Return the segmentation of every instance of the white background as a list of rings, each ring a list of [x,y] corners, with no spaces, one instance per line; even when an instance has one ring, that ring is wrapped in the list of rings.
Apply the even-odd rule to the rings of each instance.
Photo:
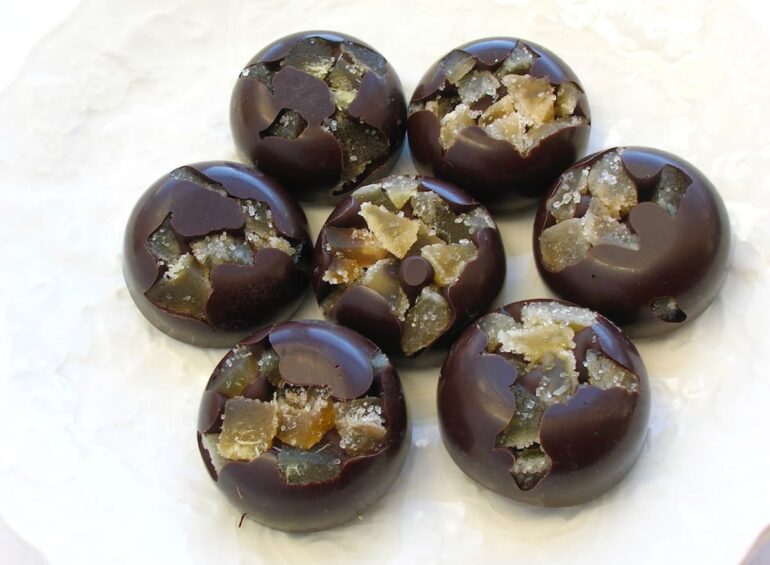
[[[142,0],[127,2],[5,1],[0,40],[0,415],[5,424],[0,463],[0,560],[4,563],[248,563],[314,560],[373,562],[658,563],[737,563],[770,518],[768,431],[770,427],[770,341],[767,337],[770,308],[770,127],[770,25],[759,2],[621,2],[618,8],[587,2],[520,0],[298,2]],[[321,534],[290,535],[245,522],[220,496],[199,462],[194,433],[199,394],[222,351],[197,349],[169,339],[144,322],[125,290],[120,270],[123,227],[135,200],[158,176],[180,165],[206,159],[236,159],[227,121],[230,90],[243,64],[265,44],[289,32],[315,28],[336,30],[356,35],[378,48],[398,69],[408,97],[425,69],[448,50],[465,41],[493,35],[521,36],[545,45],[565,59],[583,80],[594,113],[590,150],[621,144],[652,145],[684,156],[709,176],[725,198],[734,229],[731,269],[719,299],[701,318],[671,336],[637,341],[654,384],[649,438],[638,465],[622,484],[598,500],[578,508],[550,510],[528,508],[479,489],[452,464],[438,438],[434,398],[438,370],[402,371],[414,431],[411,453],[397,486],[362,519]],[[508,256],[508,277],[499,303],[548,294],[536,275],[530,249],[531,212],[500,220]],[[307,208],[314,237],[330,209]],[[309,297],[299,317],[318,317]],[[396,171],[413,171],[406,153]]]

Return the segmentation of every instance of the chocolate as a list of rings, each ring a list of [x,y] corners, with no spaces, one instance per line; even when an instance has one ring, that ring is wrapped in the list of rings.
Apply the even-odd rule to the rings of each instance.
[[[528,41],[510,38],[490,38],[467,43],[446,54],[426,72],[411,98],[408,122],[408,137],[414,163],[421,173],[438,177],[457,184],[492,210],[508,210],[532,204],[542,196],[560,173],[582,154],[588,142],[591,120],[587,98],[578,78],[564,62],[549,50]]]
[[[278,529],[294,531],[322,530],[344,522],[366,510],[386,493],[399,474],[408,452],[409,436],[405,402],[398,374],[388,358],[370,341],[349,329],[319,321],[291,321],[262,329],[230,351],[214,370],[201,400],[197,437],[200,453],[211,478],[238,510],[259,523]]]
[[[566,171],[555,184],[541,204],[535,221],[533,243],[536,262],[543,280],[559,296],[598,311],[612,320],[633,336],[649,336],[669,331],[693,320],[705,310],[715,298],[726,276],[730,243],[729,220],[721,198],[712,184],[699,170],[681,158],[655,149],[630,147],[608,149],[585,158]]]
[[[330,215],[320,233],[315,248],[313,283],[318,302],[327,318],[352,328],[371,339],[390,355],[410,358],[420,356],[426,351],[446,346],[460,330],[486,310],[500,291],[505,275],[505,256],[497,227],[486,209],[464,192],[449,183],[428,177],[390,176],[378,183],[361,187],[342,201]]]
[[[405,134],[406,120],[406,104],[399,79],[391,65],[372,47],[350,36],[333,32],[311,31],[289,35],[270,44],[252,58],[241,72],[233,90],[231,102],[231,127],[237,148],[256,167],[279,180],[301,199],[335,203],[357,186],[385,175],[395,162]]]
[[[485,316],[466,329],[454,345],[441,370],[438,388],[438,416],[443,441],[454,462],[474,481],[502,495],[529,504],[555,507],[579,504],[594,499],[614,486],[630,471],[639,456],[646,436],[650,406],[650,391],[645,368],[633,343],[609,320],[589,310],[565,302],[539,299],[510,304]]]
[[[123,272],[130,295],[144,316],[161,331],[179,340],[205,347],[230,347],[265,323],[289,318],[299,305],[308,285],[311,266],[311,244],[303,211],[282,186],[262,173],[235,163],[212,161],[180,167],[156,181],[142,196],[131,214],[125,231]]]

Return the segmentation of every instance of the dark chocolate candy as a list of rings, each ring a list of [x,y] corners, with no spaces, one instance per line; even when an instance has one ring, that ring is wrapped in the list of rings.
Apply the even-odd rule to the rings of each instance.
[[[715,298],[726,276],[730,243],[729,221],[722,199],[710,181],[692,165],[679,157],[651,148],[628,147],[608,149],[585,158],[564,173],[575,180],[585,168],[598,166],[620,151],[621,170],[608,172],[618,185],[604,183],[605,199],[611,201],[629,181],[636,187],[638,204],[622,207],[619,220],[594,229],[589,239],[597,240],[596,230],[603,233],[581,259],[560,269],[555,268],[543,254],[543,232],[558,223],[553,213],[569,215],[554,208],[555,202],[570,200],[561,179],[557,181],[541,204],[535,221],[533,239],[534,252],[539,272],[549,287],[561,297],[601,312],[633,336],[648,336],[670,331],[694,319],[706,309]],[[585,187],[573,217],[585,222],[595,190]],[[570,220],[579,229],[570,239],[583,241],[577,220]]]
[[[227,347],[253,332],[255,328],[268,322],[288,318],[296,310],[307,287],[311,266],[311,244],[303,211],[290,195],[275,181],[259,172],[239,164],[217,161],[181,167],[162,177],[145,192],[131,214],[125,231],[123,272],[130,294],[144,316],[161,331],[177,339],[200,346]]]
[[[321,530],[340,524],[359,514],[379,500],[395,481],[403,466],[409,448],[409,429],[402,387],[395,368],[373,343],[350,329],[319,321],[292,321],[264,328],[232,350],[215,369],[203,395],[200,407],[197,436],[200,453],[211,477],[236,508],[253,520],[274,528],[293,531]],[[269,403],[287,390],[303,390],[295,387],[328,391],[329,401],[336,404],[367,397],[377,404],[386,432],[376,448],[355,455],[346,450],[339,430],[331,428],[311,448],[297,449],[276,437],[271,447],[251,460],[229,460],[222,457],[216,442],[222,429],[226,403],[231,399],[249,398]],[[232,370],[245,355],[251,358],[248,371]],[[264,361],[266,352],[272,351],[278,358],[277,370]],[[286,464],[288,454],[300,455],[299,464]],[[280,420],[280,431],[291,426]]]
[[[343,34],[323,31],[309,31],[290,35],[271,43],[249,61],[236,82],[231,99],[231,127],[237,147],[254,166],[279,180],[300,199],[335,203],[360,184],[384,176],[395,162],[406,129],[406,104],[399,79],[391,65],[374,49],[357,39]]]
[[[646,434],[650,407],[650,390],[644,365],[635,347],[621,331],[606,318],[565,302],[549,300],[528,300],[507,305],[467,328],[454,345],[442,368],[438,386],[438,415],[443,442],[455,463],[472,479],[501,495],[530,504],[546,506],[570,506],[593,499],[611,488],[629,472],[640,454]],[[514,332],[534,328],[540,315],[540,330],[565,331],[558,315],[543,323],[542,313],[528,316],[536,322],[521,323],[523,307],[533,304],[537,307],[575,308],[587,320],[569,325],[572,338],[565,341],[574,359],[574,373],[562,370],[572,362],[557,356],[564,365],[548,368],[555,358],[539,357],[536,351],[525,356],[521,338],[501,339],[499,333],[490,330],[492,317],[499,316],[496,328],[515,327]],[[545,348],[546,339],[529,342]]]
[[[438,61],[426,72],[411,99],[408,122],[409,145],[415,165],[421,173],[438,177],[455,183],[493,210],[508,210],[531,204],[541,197],[558,175],[584,152],[589,138],[591,120],[588,100],[576,75],[561,59],[548,50],[532,42],[509,38],[491,38],[471,42],[455,49]],[[547,79],[556,94],[560,86],[569,83],[578,88],[574,90],[576,106],[562,116],[557,111],[554,115],[561,125],[550,129],[540,129],[527,125],[528,136],[538,141],[513,143],[510,136],[491,133],[478,125],[469,124],[458,132],[452,145],[442,145],[440,116],[425,106],[434,102],[443,116],[459,104],[457,76],[464,75],[459,69],[467,69],[472,63],[473,69],[464,74],[467,79],[475,71],[490,71],[499,79],[508,73]],[[506,92],[506,86],[499,86],[496,93],[485,96],[470,106],[471,111],[484,112]],[[463,53],[472,56],[468,66],[463,67]],[[515,64],[509,57],[512,53],[520,57]]]
[[[445,348],[462,329],[488,308],[501,289],[505,276],[505,257],[499,231],[487,211],[474,199],[450,183],[427,177],[394,176],[383,179],[380,183],[363,187],[343,200],[330,215],[320,233],[315,246],[313,282],[317,299],[328,319],[352,328],[371,339],[390,355],[412,357],[421,355],[427,350]],[[334,273],[336,259],[346,254],[332,244],[331,232],[355,229],[366,231],[367,222],[361,214],[362,205],[376,205],[408,220],[427,219],[424,202],[413,207],[423,196],[410,197],[409,189],[404,188],[409,182],[414,185],[414,194],[423,195],[428,192],[440,209],[431,225],[439,230],[427,236],[421,228],[417,240],[406,255],[401,257],[383,251],[377,262],[373,259],[358,261],[363,269],[351,271],[350,280],[333,282],[329,275]],[[427,244],[448,244],[459,253],[473,249],[475,253],[452,283],[446,284],[450,278],[443,267],[439,273],[420,251]],[[404,333],[427,335],[427,324],[416,313],[420,300],[432,300],[446,304],[448,313],[444,330],[439,329],[419,347],[407,344],[415,342]],[[370,282],[372,263],[376,268],[387,263],[387,274]],[[394,198],[399,207],[387,195],[387,190],[395,190]],[[457,261],[450,261],[448,266],[462,265]]]

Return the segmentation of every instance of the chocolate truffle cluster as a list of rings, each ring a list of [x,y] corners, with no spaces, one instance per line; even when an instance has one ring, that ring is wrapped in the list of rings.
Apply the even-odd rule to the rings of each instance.
[[[231,126],[237,147],[256,167],[277,179],[302,198],[333,202],[366,180],[382,174],[390,167],[403,140],[406,124],[406,106],[399,79],[384,57],[361,41],[345,35],[325,32],[309,32],[292,35],[274,42],[252,58],[242,71],[233,91],[231,105]]]
[[[295,201],[272,179],[244,166],[225,162],[206,162],[178,168],[164,176],[148,189],[133,210],[126,229],[124,252],[124,275],[132,298],[148,320],[162,331],[180,340],[206,347],[229,347],[266,322],[291,315],[305,292],[311,268],[311,246],[304,213]]]
[[[539,198],[562,171],[577,159],[587,143],[590,127],[590,114],[587,98],[577,77],[567,65],[551,52],[533,43],[514,39],[496,38],[468,43],[450,52],[427,71],[414,93],[410,104],[408,125],[409,141],[415,163],[421,171],[455,182],[491,208],[502,209],[517,207]]]
[[[376,346],[355,332],[323,322],[309,321],[278,324],[260,331],[231,350],[214,370],[201,402],[198,429],[199,449],[213,480],[238,508],[261,523],[286,530],[313,530],[326,528],[351,518],[380,498],[399,474],[407,452],[408,438],[405,403],[398,375],[389,360]]]
[[[443,440],[454,462],[475,481],[501,494],[528,503],[549,506],[574,505],[594,498],[612,487],[630,470],[641,452],[649,415],[650,392],[645,368],[634,346],[615,325],[591,310],[560,301],[534,300],[514,303],[481,318],[461,335],[444,364],[438,386],[438,412]]]
[[[236,146],[256,169],[219,160],[180,167],[161,178],[144,193],[131,214],[125,234],[124,273],[129,292],[144,316],[167,335],[199,346],[232,347],[211,374],[200,403],[196,440],[203,462],[215,484],[244,515],[279,530],[304,531],[331,528],[359,514],[382,497],[401,472],[409,446],[409,427],[401,381],[389,356],[400,362],[447,352],[437,388],[438,422],[446,449],[460,469],[479,484],[512,499],[541,506],[567,506],[593,500],[627,475],[642,451],[650,412],[650,386],[640,354],[618,326],[638,336],[663,333],[693,320],[713,301],[725,278],[730,241],[729,221],[719,194],[701,172],[681,158],[650,148],[611,148],[577,161],[587,145],[591,122],[587,96],[578,78],[560,58],[537,44],[513,38],[482,39],[449,51],[424,74],[407,108],[398,75],[382,55],[358,39],[332,32],[302,32],[274,41],[252,58],[239,74],[231,97],[231,127]],[[507,210],[539,202],[532,242],[538,271],[551,290],[568,301],[535,298],[487,312],[504,284],[507,264],[500,233],[488,210]],[[294,198],[336,204],[321,229],[312,252],[304,212]],[[322,314],[330,321],[288,321],[311,282]],[[414,164],[423,175],[387,176],[407,132]]]
[[[445,336],[450,336],[486,310],[501,288],[505,273],[504,251],[497,227],[485,208],[452,185],[429,177],[391,176],[378,183],[359,188],[337,206],[321,230],[315,249],[314,287],[321,309],[327,317],[359,331],[382,346],[386,351],[409,357],[415,356]]]

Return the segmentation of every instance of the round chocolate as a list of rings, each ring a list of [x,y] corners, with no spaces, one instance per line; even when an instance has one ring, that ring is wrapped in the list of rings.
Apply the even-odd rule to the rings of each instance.
[[[293,34],[271,43],[249,61],[236,82],[231,99],[231,127],[238,150],[262,171],[276,178],[301,199],[334,203],[366,181],[381,177],[393,166],[405,134],[406,106],[400,81],[391,65],[369,45],[348,35],[323,31],[310,31]]]
[[[463,332],[443,364],[438,386],[438,413],[442,439],[453,461],[474,481],[504,496],[530,504],[546,506],[570,506],[590,500],[609,490],[629,472],[640,455],[649,422],[650,392],[645,367],[635,347],[613,323],[594,312],[565,302],[541,299],[512,303],[484,317]]]
[[[505,256],[499,232],[492,218],[482,205],[453,185],[430,177],[390,176],[378,183],[359,188],[336,207],[321,230],[315,246],[313,282],[317,300],[326,317],[366,335],[391,355],[410,358],[446,345],[470,322],[487,310],[501,288],[505,277]]]
[[[729,219],[721,198],[709,180],[691,164],[676,156],[655,149],[630,147],[609,149],[584,158],[563,174],[540,205],[534,227],[534,253],[539,272],[549,287],[561,297],[601,312],[634,336],[649,336],[672,330],[695,318],[706,309],[715,298],[726,276],[730,243]]]
[[[399,376],[388,358],[371,342],[352,330],[320,321],[291,321],[262,329],[229,352],[213,372],[201,400],[197,437],[199,449],[210,476],[235,507],[251,519],[274,528],[293,531],[321,530],[335,526],[363,512],[385,494],[399,474],[408,452],[409,434],[405,402]]]
[[[531,204],[541,197],[558,175],[584,152],[589,138],[591,120],[588,102],[579,80],[570,68],[552,52],[532,42],[510,38],[489,38],[468,43],[450,52],[438,61],[426,72],[411,99],[408,122],[408,137],[413,159],[419,171],[453,182],[493,210],[508,210]]]
[[[308,285],[311,266],[311,246],[305,215],[297,203],[278,183],[255,170],[235,163],[212,161],[180,167],[159,179],[142,196],[131,214],[125,231],[123,271],[129,293],[144,316],[161,331],[184,342],[207,347],[230,347],[265,323],[289,318],[299,305]]]

